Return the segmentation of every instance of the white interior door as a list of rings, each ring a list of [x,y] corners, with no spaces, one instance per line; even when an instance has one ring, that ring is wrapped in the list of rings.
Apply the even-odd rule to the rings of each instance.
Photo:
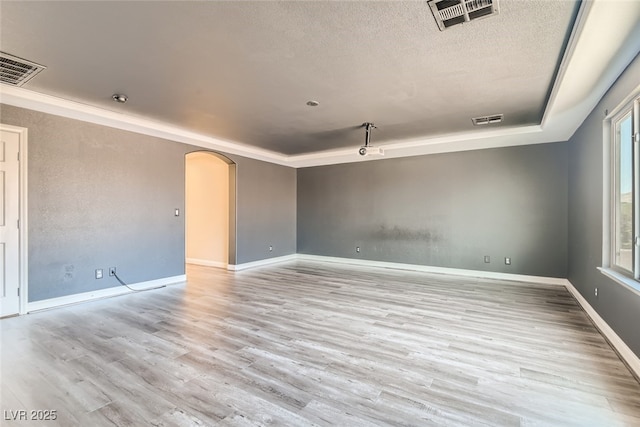
[[[20,308],[19,283],[19,162],[20,134],[2,129],[0,141],[0,317],[17,314]]]

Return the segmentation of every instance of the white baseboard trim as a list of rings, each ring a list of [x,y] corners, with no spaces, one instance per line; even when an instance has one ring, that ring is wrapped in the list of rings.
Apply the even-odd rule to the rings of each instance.
[[[224,262],[214,261],[201,259],[191,258],[186,258],[185,262],[188,264],[192,264],[211,267],[227,269],[228,265],[228,263]]]
[[[93,291],[70,295],[38,301],[28,303],[27,310],[28,313],[73,304],[111,297],[135,292],[123,286],[112,287]],[[141,291],[163,286],[186,282],[186,275],[179,275],[177,276],[169,277],[148,281],[136,283],[129,286],[137,291]]]
[[[572,284],[569,280],[562,278],[554,278],[482,271],[438,267],[410,264],[344,258],[314,255],[298,254],[298,260],[327,263],[338,263],[362,266],[377,267],[454,275],[516,281],[564,286],[573,296],[591,319],[596,327],[611,344],[620,356],[633,372],[636,377],[640,379],[640,359],[600,316]]]
[[[573,285],[570,281],[565,279],[565,285],[567,289],[573,296],[593,322],[596,327],[606,338],[620,356],[634,373],[636,377],[640,379],[640,359],[626,344],[594,309]]]
[[[440,267],[421,265],[379,261],[356,259],[313,255],[298,254],[298,260],[348,264],[363,266],[387,268],[423,272],[452,275],[503,280],[545,284],[564,286],[566,279],[549,277],[524,275],[516,274],[474,270]]]
[[[296,254],[292,254],[283,256],[265,259],[246,263],[238,264],[229,264],[227,267],[228,270],[233,271],[239,271],[257,267],[265,266],[278,263],[296,260],[300,257]]]

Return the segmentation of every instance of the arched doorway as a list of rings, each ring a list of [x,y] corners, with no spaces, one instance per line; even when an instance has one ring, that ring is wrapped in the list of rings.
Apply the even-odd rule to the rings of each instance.
[[[186,154],[185,159],[185,251],[186,263],[225,268],[230,264],[235,264],[236,257],[235,248],[235,193],[235,163],[226,157],[217,153],[206,151],[199,151]]]

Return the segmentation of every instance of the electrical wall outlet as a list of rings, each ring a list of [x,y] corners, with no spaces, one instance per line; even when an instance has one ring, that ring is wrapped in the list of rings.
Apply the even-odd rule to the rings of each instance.
[[[511,258],[509,257],[505,257],[505,264],[507,265],[511,265]]]
[[[95,279],[102,279],[103,277],[103,269],[96,269],[95,272]]]
[[[360,253],[360,248],[358,245],[355,249],[356,253]]]
[[[109,276],[115,276],[116,274],[116,267],[110,267],[109,270]]]
[[[484,263],[490,263],[490,256],[484,256]]]
[[[595,289],[594,293],[597,298],[598,295],[598,288],[595,288]]]
[[[273,247],[271,244],[269,247],[269,248],[270,253],[273,249]]]

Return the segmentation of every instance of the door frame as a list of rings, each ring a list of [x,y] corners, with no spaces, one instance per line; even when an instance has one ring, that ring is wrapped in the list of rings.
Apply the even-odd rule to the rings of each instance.
[[[27,171],[28,161],[28,129],[23,127],[8,125],[0,123],[0,130],[18,134],[19,138],[19,218],[20,225],[19,230],[19,287],[20,291],[19,304],[19,314],[26,314],[28,311],[28,197],[28,175]]]

